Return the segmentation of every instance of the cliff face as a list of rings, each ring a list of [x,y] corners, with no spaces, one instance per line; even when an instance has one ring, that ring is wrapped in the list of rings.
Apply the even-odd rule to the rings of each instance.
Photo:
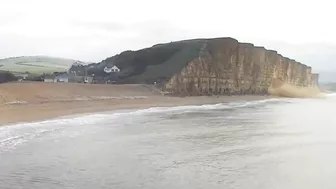
[[[236,40],[232,38],[217,38],[213,39],[195,39],[155,45],[151,47],[135,51],[126,51],[112,57],[106,59],[89,69],[87,73],[106,78],[109,78],[109,73],[104,73],[103,67],[111,67],[115,65],[121,69],[120,73],[113,73],[117,83],[136,83],[155,84],[164,90],[174,95],[199,95],[220,94],[224,95],[237,94],[263,94],[267,93],[270,86],[276,86],[282,83],[292,84],[301,87],[315,85],[318,83],[318,74],[312,74],[312,68],[283,56],[272,50],[268,50],[263,47],[258,47],[248,43],[240,43]]]
[[[294,60],[285,57],[272,50],[267,50],[262,47],[257,47],[251,44],[245,43],[240,43],[236,40],[231,38],[222,38],[218,39],[211,39],[205,42],[202,47],[198,56],[191,61],[178,73],[172,76],[163,88],[175,95],[183,94],[187,95],[230,94],[266,94],[270,85],[277,85],[279,82],[284,83],[292,84],[296,86],[304,87],[318,84],[318,74],[311,74],[311,68]]]
[[[311,74],[311,85],[315,85],[318,86],[319,76],[320,75],[316,73],[312,73],[314,74]]]

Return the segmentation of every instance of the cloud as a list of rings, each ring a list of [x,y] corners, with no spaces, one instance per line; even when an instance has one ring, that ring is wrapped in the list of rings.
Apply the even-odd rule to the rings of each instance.
[[[253,1],[247,0],[208,0],[207,2],[194,0],[174,0],[168,1],[146,0],[89,0],[85,1],[79,0],[68,1],[64,0],[53,1],[43,0],[12,0],[1,3],[0,20],[0,57],[42,54],[46,55],[66,57],[90,61],[99,61],[122,51],[127,50],[134,50],[154,45],[154,44],[194,38],[233,37],[243,42],[249,42],[275,50],[284,55],[298,60],[303,63],[312,65],[318,69],[336,68],[332,62],[334,58],[336,43],[336,27],[331,24],[336,14],[333,10],[333,1],[329,0],[298,1],[284,0],[276,4],[267,0],[257,0]]]
[[[79,20],[75,20],[70,22],[71,23],[75,26],[79,26],[93,29],[97,29],[111,31],[121,31],[126,29],[126,25],[124,25],[120,23],[115,22],[101,21],[87,21]]]
[[[309,65],[313,67],[313,71],[318,72],[330,70],[336,70],[336,63],[333,61],[336,60],[336,45],[329,43],[309,43],[309,42],[301,44],[295,44],[283,42],[275,41],[263,41],[262,43],[266,48],[270,49],[274,49],[278,51],[278,53],[296,60],[297,61]]]

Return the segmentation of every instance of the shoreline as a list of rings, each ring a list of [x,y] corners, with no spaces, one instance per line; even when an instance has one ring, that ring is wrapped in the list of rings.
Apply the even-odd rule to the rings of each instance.
[[[0,105],[0,127],[24,123],[36,122],[67,116],[73,116],[85,114],[90,114],[102,112],[122,110],[141,109],[145,109],[155,107],[167,107],[182,106],[203,105],[210,104],[227,103],[235,101],[250,101],[268,99],[273,97],[271,96],[243,95],[245,96],[210,96],[188,97],[177,97],[155,96],[147,96],[147,98],[121,99],[86,100],[78,101],[74,100],[60,101],[51,101],[32,103],[12,104]]]
[[[121,110],[134,109],[144,109],[154,107],[162,107],[185,106],[225,103],[236,101],[251,101],[285,97],[304,98],[316,96],[318,90],[314,88],[300,89],[287,85],[284,85],[273,90],[274,94],[270,95],[247,95],[225,96],[190,96],[184,97],[170,96],[166,96],[155,90],[151,86],[140,84],[130,84],[116,85],[96,84],[92,85],[73,83],[54,83],[31,82],[27,83],[6,83],[0,85],[0,126],[12,125],[18,123],[32,122],[51,119],[65,116]]]

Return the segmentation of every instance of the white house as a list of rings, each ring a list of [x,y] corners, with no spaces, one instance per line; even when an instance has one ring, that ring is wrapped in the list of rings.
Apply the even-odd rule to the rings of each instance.
[[[93,81],[93,76],[86,76],[84,79],[84,83],[92,83]]]
[[[114,64],[114,66],[110,68],[106,67],[104,68],[104,72],[108,73],[115,72],[120,72],[120,69],[116,66]]]
[[[45,77],[47,78],[44,78],[44,82],[54,82],[54,78],[49,77]]]

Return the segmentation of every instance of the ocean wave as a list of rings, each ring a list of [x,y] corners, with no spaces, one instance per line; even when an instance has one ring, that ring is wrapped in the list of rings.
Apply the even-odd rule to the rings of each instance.
[[[332,97],[336,96],[336,93],[324,93],[324,95],[328,97]]]
[[[78,128],[79,126],[94,125],[100,125],[99,123],[111,122],[117,125],[122,125],[131,118],[133,119],[140,118],[143,116],[148,116],[164,114],[168,113],[175,114],[194,112],[200,112],[210,110],[232,109],[253,107],[270,104],[285,103],[291,103],[293,99],[277,98],[273,98],[271,99],[267,99],[255,101],[239,101],[227,103],[200,105],[179,106],[171,107],[155,107],[138,110],[126,110],[85,115],[69,116],[52,119],[43,121],[27,123],[22,123],[0,128],[0,152],[5,149],[10,149],[18,145],[26,142],[34,138],[40,137],[44,135],[57,132],[69,136],[73,134],[77,135],[85,132],[85,129],[89,129],[91,127],[84,127]]]
[[[199,111],[208,110],[225,109],[242,108],[246,107],[250,107],[268,104],[281,103],[288,103],[294,101],[290,99],[281,98],[283,99],[273,98],[271,99],[267,99],[255,101],[239,101],[227,103],[210,104],[204,105],[191,105],[185,106],[165,107],[155,107],[146,109],[138,110],[133,112],[123,113],[118,115],[131,114],[135,115],[144,114],[160,113],[175,112],[182,112]]]
[[[81,125],[92,124],[99,121],[103,121],[107,119],[113,119],[125,116],[134,115],[146,115],[156,113],[178,112],[191,111],[198,111],[207,110],[224,109],[237,108],[250,107],[268,104],[285,103],[290,103],[294,101],[292,99],[280,98],[272,98],[268,99],[253,101],[238,101],[226,103],[211,104],[201,105],[191,105],[168,107],[154,107],[145,109],[133,110],[127,110],[108,112],[91,114],[89,115],[65,116],[53,119],[42,121],[36,122],[22,123],[11,125],[9,126],[12,128],[25,126],[34,127],[56,124],[58,125],[75,123]],[[5,126],[0,128],[0,132],[4,129],[9,128]]]
[[[0,152],[10,150],[33,139],[36,139],[51,134],[56,133],[69,136],[74,135],[78,135],[85,132],[85,128],[77,128],[81,126],[93,124],[102,121],[106,118],[106,114],[95,114],[91,115],[81,116],[75,117],[61,118],[57,118],[50,120],[26,123],[21,123],[0,127]],[[89,129],[88,126],[86,129]]]

